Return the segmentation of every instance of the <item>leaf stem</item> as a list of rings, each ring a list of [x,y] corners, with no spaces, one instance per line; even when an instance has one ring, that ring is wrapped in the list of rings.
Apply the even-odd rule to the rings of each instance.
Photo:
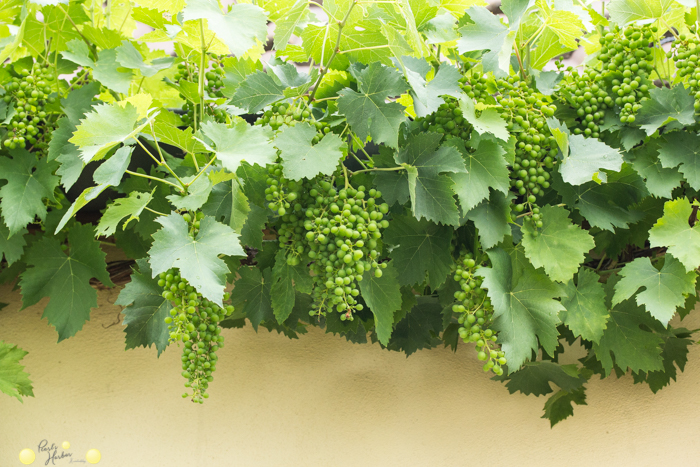
[[[204,109],[204,76],[205,58],[206,48],[205,44],[204,35],[203,19],[200,18],[199,22],[200,30],[200,40],[201,52],[199,72],[198,83],[198,92],[200,100],[200,111],[199,120],[203,119]]]
[[[144,209],[158,215],[163,216],[167,216],[167,214],[160,212],[156,210],[152,209],[147,206],[145,206]]]
[[[191,181],[184,185],[187,187],[191,186],[206,170],[216,159],[216,156],[213,156],[209,162],[205,165]]]
[[[88,46],[88,50],[92,53],[96,62],[97,58],[97,53],[93,50],[93,46],[78,28],[76,24],[68,14],[63,8],[60,3],[56,4],[56,5],[63,13],[78,34]]]
[[[182,187],[179,186],[169,181],[163,179],[140,173],[131,171],[127,169],[125,172],[126,173],[131,175],[153,180],[165,183],[174,187],[180,191],[182,192],[183,191]]]
[[[361,173],[375,171],[394,171],[405,170],[405,167],[399,166],[398,167],[384,168],[370,168],[356,171],[352,172],[352,175],[355,175]]]
[[[343,20],[338,22],[338,34],[333,53],[325,66],[321,63],[319,76],[314,84],[313,90],[309,96],[308,103],[313,101],[319,85],[339,51],[339,47],[343,29],[354,7],[357,3],[357,0],[353,0]]]
[[[363,170],[369,170],[367,166],[363,163],[361,159],[358,158],[356,154],[350,151],[349,150],[350,155],[352,155],[357,162],[365,169]]]

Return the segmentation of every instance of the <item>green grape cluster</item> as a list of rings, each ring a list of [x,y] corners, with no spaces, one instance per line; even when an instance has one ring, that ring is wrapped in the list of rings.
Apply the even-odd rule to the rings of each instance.
[[[223,97],[222,90],[224,73],[221,63],[221,57],[215,56],[211,56],[211,71],[205,71],[205,88],[210,96]],[[199,66],[185,60],[177,65],[177,71],[174,76],[174,82],[188,81],[197,84],[199,83]],[[199,107],[199,103],[194,103],[187,99],[185,95],[180,93],[179,97],[185,101],[182,107],[184,113],[182,116],[183,123],[188,126],[193,126],[195,121],[195,112],[203,112]],[[203,111],[208,113],[217,122],[222,123],[226,123],[226,112],[212,103],[207,103]]]
[[[69,85],[69,90],[75,90],[79,89],[93,81],[92,72],[89,68],[83,68],[74,75],[70,80]]]
[[[303,103],[298,107],[293,104],[285,103],[280,103],[272,106],[271,109],[265,111],[262,116],[257,119],[255,125],[262,125],[271,127],[274,131],[284,126],[294,126],[299,122],[306,122],[316,127],[318,133],[311,142],[315,145],[323,136],[331,131],[328,123],[316,120],[309,109],[303,107]]]
[[[188,380],[184,385],[192,391],[183,394],[183,398],[191,397],[193,402],[201,403],[210,396],[206,391],[212,380],[218,358],[216,351],[224,345],[219,323],[234,312],[233,306],[229,305],[223,308],[204,298],[178,272],[176,268],[159,274],[158,285],[163,288],[162,296],[171,303],[173,307],[165,321],[168,326],[171,342],[182,341],[184,345],[182,356],[182,376]],[[193,217],[188,213],[182,215],[190,225],[193,232],[197,230],[201,215]],[[224,296],[224,301],[230,300],[227,292]]]
[[[614,106],[614,101],[607,92],[605,83],[601,74],[594,70],[588,69],[580,73],[570,68],[566,79],[559,88],[557,95],[563,95],[576,111],[579,121],[579,126],[572,129],[574,134],[582,134],[588,137],[600,138],[600,127],[604,122],[606,110]]]
[[[440,105],[437,111],[419,120],[423,130],[428,131],[436,132],[444,135],[445,140],[453,138],[469,139],[472,127],[463,116],[463,113],[456,99],[447,96],[444,103]]]
[[[6,93],[3,97],[3,101],[14,106],[14,113],[8,125],[8,131],[3,144],[7,149],[25,148],[28,142],[34,149],[44,150],[48,148],[48,144],[55,126],[55,122],[45,108],[46,104],[55,103],[55,98],[51,96],[52,90],[51,85],[56,78],[53,71],[48,64],[35,63],[31,70],[22,70],[5,85]]]
[[[491,96],[488,90],[488,83],[487,76],[478,72],[475,72],[470,75],[460,78],[459,83],[460,88],[464,91],[467,96],[479,102],[486,101]]]
[[[499,79],[497,83],[500,94],[495,97],[502,109],[502,113],[506,119],[508,131],[517,139],[513,170],[511,174],[511,185],[521,198],[521,202],[515,205],[515,212],[523,212],[527,206],[532,214],[528,219],[534,219],[537,227],[541,227],[540,214],[536,204],[537,200],[550,185],[550,176],[549,172],[553,167],[558,150],[556,140],[550,132],[546,119],[554,115],[556,107],[548,101],[547,97],[532,88],[517,76],[512,75],[507,78]]]
[[[312,293],[316,310],[309,311],[311,315],[335,310],[341,314],[341,320],[352,320],[354,311],[363,310],[363,305],[357,302],[359,282],[365,272],[372,270],[376,278],[382,277],[382,270],[388,264],[379,262],[381,250],[381,231],[390,225],[383,215],[388,214],[389,206],[385,203],[378,203],[382,193],[372,188],[367,190],[361,185],[357,189],[350,187],[337,190],[329,180],[318,180],[309,192],[309,203],[303,213],[304,237],[308,246],[307,256],[312,262],[310,267],[314,284]]]
[[[675,41],[672,50],[668,52],[667,58],[673,58],[677,72],[677,76],[684,79],[694,95],[695,99],[694,107],[696,112],[700,112],[700,41],[696,35],[695,29],[691,29],[691,37],[684,34],[679,35],[679,40]]]
[[[459,314],[458,321],[460,325],[458,332],[461,339],[466,343],[475,343],[478,359],[486,362],[483,367],[484,371],[492,371],[497,375],[503,374],[503,367],[507,362],[505,354],[497,345],[497,333],[491,329],[493,318],[493,307],[486,292],[482,287],[482,279],[475,274],[480,267],[471,252],[463,251],[452,267],[453,279],[460,285],[460,290],[454,293],[455,302],[452,307],[453,312]]]
[[[652,85],[649,75],[652,69],[653,51],[649,46],[658,30],[656,26],[634,24],[623,28],[617,26],[600,38],[601,48],[599,59],[602,64],[602,76],[611,86],[612,93],[611,97],[620,110],[620,123],[632,123],[636,120],[635,116],[644,101],[649,98],[649,90]]]

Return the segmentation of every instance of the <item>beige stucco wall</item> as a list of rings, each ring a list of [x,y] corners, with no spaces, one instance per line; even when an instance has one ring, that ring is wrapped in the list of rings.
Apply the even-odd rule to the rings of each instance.
[[[20,312],[19,294],[2,285],[0,300],[11,304],[0,313],[0,337],[31,352],[23,361],[32,376],[36,396],[21,403],[0,394],[0,467],[21,466],[17,456],[22,448],[34,448],[43,438],[55,443],[70,442],[74,460],[82,460],[88,448],[102,451],[101,466],[388,466],[599,466],[700,465],[700,390],[700,349],[692,349],[687,370],[676,383],[654,396],[645,386],[631,384],[631,377],[590,382],[587,406],[576,408],[575,416],[550,430],[547,420],[540,419],[544,398],[509,395],[502,384],[488,380],[471,351],[429,350],[409,357],[380,350],[379,345],[355,345],[315,329],[297,341],[262,330],[258,335],[250,328],[225,331],[226,345],[222,352],[210,398],[202,407],[184,400],[178,350],[171,347],[157,360],[155,349],[124,350],[122,325],[106,327],[117,320],[120,307],[113,305],[119,290],[99,291],[99,308],[92,311],[91,321],[73,338],[56,345],[57,333],[40,319],[44,302]],[[45,455],[40,455],[33,465],[44,465]],[[70,465],[66,459],[54,465]]]

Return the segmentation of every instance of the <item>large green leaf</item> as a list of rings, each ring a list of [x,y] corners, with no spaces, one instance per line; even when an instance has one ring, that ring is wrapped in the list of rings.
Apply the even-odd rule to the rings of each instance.
[[[423,60],[418,60],[411,57],[404,57],[403,59],[405,66],[405,75],[408,82],[412,89],[411,94],[413,101],[414,111],[418,117],[423,117],[435,112],[445,100],[440,96],[451,96],[456,97],[460,90],[458,81],[462,76],[456,68],[448,64],[442,64],[432,80],[426,81],[427,71],[432,68]]]
[[[623,278],[615,284],[615,292],[612,302],[613,306],[636,295],[636,300],[639,305],[643,305],[650,314],[666,326],[675,314],[677,308],[684,305],[688,294],[696,294],[695,287],[697,275],[695,271],[686,271],[682,264],[671,255],[667,253],[663,266],[660,270],[653,266],[648,257],[638,258],[624,266],[619,273]],[[637,294],[638,290],[643,287],[644,291]]]
[[[9,157],[0,157],[0,180],[7,180],[6,184],[0,188],[0,206],[5,224],[9,230],[9,235],[14,235],[25,227],[37,217],[42,220],[46,218],[47,210],[44,199],[54,200],[54,189],[58,184],[59,178],[53,174],[57,164],[46,159],[37,160],[37,154],[22,150],[14,150]]]
[[[435,337],[442,331],[442,307],[437,299],[433,297],[424,296],[420,296],[416,298],[416,303],[409,311],[404,318],[396,323],[394,331],[387,346],[390,350],[403,351],[408,356],[420,349],[430,348],[441,342]]]
[[[566,282],[570,280],[577,271],[585,256],[595,245],[593,238],[589,233],[583,230],[569,219],[569,212],[565,207],[549,206],[544,206],[541,211],[543,226],[540,230],[531,222],[525,222],[522,229],[523,235],[522,241],[526,255],[533,265],[537,268],[543,267],[548,276],[555,281]]]
[[[125,307],[122,313],[124,317],[126,349],[132,349],[140,346],[147,347],[155,346],[159,355],[165,350],[169,342],[169,330],[163,319],[169,316],[169,311],[172,307],[169,301],[162,297],[163,288],[157,285],[157,278],[152,278],[150,266],[145,258],[136,261],[138,269],[133,271],[130,282],[122,289],[115,303]]]
[[[494,308],[494,330],[498,331],[499,340],[508,360],[508,368],[511,373],[521,367],[540,346],[551,356],[558,344],[558,336],[557,325],[561,322],[557,314],[564,308],[555,298],[559,296],[560,290],[546,275],[536,270],[514,250],[514,258],[501,248],[496,248],[488,252],[492,267],[480,269],[477,274],[484,278],[483,287],[488,289],[488,295]]]
[[[470,123],[479,134],[489,133],[498,138],[504,141],[508,140],[510,135],[507,129],[507,124],[497,109],[487,108],[480,111],[480,115],[477,116],[475,101],[467,96],[463,94],[459,100],[459,105],[464,118]]]
[[[29,379],[29,375],[24,370],[24,366],[19,363],[28,353],[15,345],[0,341],[0,391],[22,402],[22,397],[30,396],[34,397],[32,384]]]
[[[256,331],[259,325],[262,321],[274,321],[275,317],[271,302],[271,296],[272,274],[269,268],[262,271],[258,268],[243,267],[238,270],[240,277],[236,282],[231,294],[232,303],[238,312],[242,312],[250,321]]]
[[[580,185],[596,178],[605,181],[606,174],[600,170],[605,169],[615,171],[620,171],[623,160],[619,150],[612,148],[601,142],[592,138],[587,138],[582,135],[571,135],[569,138],[569,155],[565,154],[560,167],[560,172],[564,181],[572,185]]]
[[[216,0],[188,0],[187,5],[182,12],[184,21],[203,19],[207,20],[207,25],[228,47],[234,56],[240,56],[256,45],[257,41],[265,42],[267,34],[267,15],[264,10],[255,5],[241,3],[230,6],[226,12],[221,11],[219,4]]]
[[[483,200],[489,197],[489,188],[499,191],[505,195],[509,194],[510,186],[509,171],[505,157],[506,151],[494,140],[487,138],[471,139],[472,151],[466,148],[462,140],[458,139],[451,139],[445,144],[455,146],[462,154],[465,161],[466,173],[453,173],[449,175],[455,183],[454,188],[459,200],[463,213],[470,211]]]
[[[658,142],[654,141],[628,152],[628,158],[633,168],[645,179],[647,188],[651,195],[658,197],[670,198],[673,189],[679,186],[683,177],[677,169],[664,167],[659,159],[659,146]]]
[[[116,49],[116,60],[121,66],[132,69],[138,69],[144,77],[152,77],[160,71],[169,68],[174,62],[174,57],[161,57],[153,59],[150,64],[146,63],[139,50],[135,48],[131,42],[124,40],[121,46]]]
[[[443,284],[449,273],[453,260],[449,250],[453,232],[452,228],[435,224],[426,220],[417,220],[411,216],[395,216],[384,234],[385,243],[396,246],[390,251],[390,257],[395,264],[395,268],[399,271],[399,284],[404,285],[422,284],[425,280],[433,290]]]
[[[94,240],[94,226],[77,224],[68,232],[68,240],[70,247],[69,254],[64,253],[57,238],[46,236],[33,244],[26,254],[26,262],[30,267],[21,275],[19,284],[22,292],[23,309],[35,304],[44,297],[49,297],[49,301],[43,312],[42,318],[47,318],[49,323],[55,327],[59,335],[59,342],[76,334],[90,317],[90,309],[97,306],[97,293],[90,284],[90,279],[94,277],[107,286],[114,286],[106,270],[105,255],[100,249],[100,243]]]
[[[482,61],[486,71],[490,71],[499,76],[507,74],[510,64],[511,51],[514,43],[517,24],[511,26],[511,28],[503,24],[498,16],[494,15],[484,7],[471,7],[466,13],[471,21],[458,30],[462,37],[457,42],[457,47],[460,54],[475,51],[489,50],[483,56]]]
[[[337,167],[340,160],[344,155],[342,150],[343,142],[336,134],[328,133],[316,144],[312,143],[313,138],[318,135],[316,128],[307,123],[301,123],[294,126],[286,127],[276,137],[274,144],[280,151],[280,156],[283,162],[283,171],[286,178],[299,181],[303,178],[311,179],[319,174],[332,175]]]
[[[411,136],[395,156],[395,162],[407,170],[408,191],[410,196],[412,211],[417,219],[425,218],[435,222],[452,225],[457,225],[459,221],[459,213],[454,198],[453,181],[446,173],[460,173],[466,172],[464,161],[460,154],[454,147],[448,146],[438,147],[441,139],[441,134],[429,132]]]
[[[682,10],[681,6],[673,0],[617,0],[611,3],[607,9],[613,22],[624,24],[635,21],[646,21],[664,18],[672,14],[672,10],[677,9]]]
[[[665,135],[659,146],[658,153],[658,157],[663,167],[668,168],[673,168],[677,167],[692,188],[696,190],[700,190],[700,136],[694,133],[684,131],[682,132],[673,132]]]
[[[402,296],[398,278],[399,273],[393,265],[391,261],[383,271],[382,277],[377,278],[373,271],[366,271],[362,279],[359,283],[361,294],[367,305],[374,316],[375,322],[375,328],[379,342],[386,347],[392,335],[394,320],[394,313],[402,307]]]
[[[554,392],[550,384],[553,383],[561,389],[567,391],[572,391],[577,389],[587,382],[588,378],[580,374],[577,365],[572,364],[566,365],[562,365],[549,361],[527,362],[521,369],[510,374],[506,386],[510,393],[512,394],[518,391],[526,395],[533,395],[538,396],[549,394]]]
[[[291,314],[295,304],[296,291],[304,293],[311,293],[312,285],[312,279],[304,262],[300,262],[294,266],[288,264],[286,260],[286,253],[284,249],[279,249],[275,257],[275,264],[272,270],[272,283],[270,292],[271,300],[271,305],[276,319],[279,324],[284,323]]]
[[[126,217],[128,217],[122,228],[126,229],[127,225],[133,220],[138,221],[142,212],[153,198],[153,193],[131,192],[128,197],[116,199],[113,203],[109,205],[100,219],[96,229],[96,236],[109,236],[114,234],[120,222]]]
[[[636,124],[646,131],[647,135],[651,135],[660,127],[666,125],[668,129],[677,128],[681,128],[695,123],[694,96],[690,94],[690,91],[681,85],[677,85],[670,88],[663,87],[659,88],[653,87],[649,92],[649,99],[643,101],[636,117]]]
[[[606,295],[603,286],[599,281],[598,274],[583,267],[578,272],[577,281],[575,285],[573,280],[569,281],[564,290],[566,296],[561,298],[561,302],[565,309],[560,312],[560,319],[567,325],[574,335],[593,342],[599,342],[605,330],[609,314],[605,301]]]
[[[492,190],[489,199],[483,201],[467,213],[465,214],[465,218],[473,221],[475,226],[478,230],[481,246],[485,249],[490,249],[502,241],[505,236],[511,235],[511,203],[514,198],[513,195],[506,196],[501,192]]]
[[[27,233],[27,229],[21,229],[13,235],[10,235],[10,231],[6,225],[0,222],[0,260],[4,257],[8,266],[10,266],[21,258],[24,252],[24,247],[27,245],[24,237]]]
[[[257,71],[246,77],[244,81],[239,85],[231,101],[232,104],[238,107],[246,109],[251,113],[255,113],[259,111],[267,105],[275,102],[284,98],[284,93],[285,87],[277,82],[268,74],[262,71]]]
[[[210,148],[222,162],[228,170],[235,173],[242,161],[263,166],[276,162],[277,153],[270,140],[271,136],[270,130],[259,126],[252,126],[241,120],[231,128],[222,123],[208,122],[202,125],[202,133],[212,141],[215,148]]]
[[[407,85],[398,71],[392,68],[384,66],[379,63],[372,63],[368,67],[362,68],[354,66],[349,69],[358,82],[358,92],[347,88],[339,92],[338,106],[341,113],[345,115],[352,129],[364,142],[370,136],[375,143],[383,143],[394,148],[398,146],[398,131],[401,124],[405,121],[404,108],[401,104],[394,102],[386,103],[387,98],[400,95],[407,90]]]
[[[153,277],[173,267],[179,268],[181,276],[205,297],[221,306],[224,292],[226,274],[230,272],[225,263],[218,255],[247,256],[239,242],[237,234],[229,227],[217,222],[213,218],[205,216],[200,222],[200,229],[193,238],[189,233],[187,223],[177,212],[166,216],[161,216],[155,220],[164,227],[153,235],[154,242],[149,252]]]
[[[691,271],[700,266],[700,225],[697,224],[691,227],[688,223],[693,212],[693,208],[687,198],[680,198],[664,203],[664,214],[654,225],[649,232],[649,240],[651,247],[668,247],[667,252],[681,261],[687,271]]]

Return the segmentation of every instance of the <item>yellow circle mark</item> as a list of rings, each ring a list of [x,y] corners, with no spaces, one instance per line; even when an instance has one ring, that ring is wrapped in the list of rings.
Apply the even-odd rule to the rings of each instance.
[[[23,464],[28,465],[33,463],[36,457],[34,451],[31,449],[27,448],[22,450],[19,455],[19,459]]]
[[[86,459],[88,463],[94,464],[98,463],[101,459],[101,454],[99,450],[95,449],[91,449],[87,452],[86,457]]]
[[[70,447],[70,443],[68,441],[64,441],[62,444],[62,448],[65,450],[69,449]]]

